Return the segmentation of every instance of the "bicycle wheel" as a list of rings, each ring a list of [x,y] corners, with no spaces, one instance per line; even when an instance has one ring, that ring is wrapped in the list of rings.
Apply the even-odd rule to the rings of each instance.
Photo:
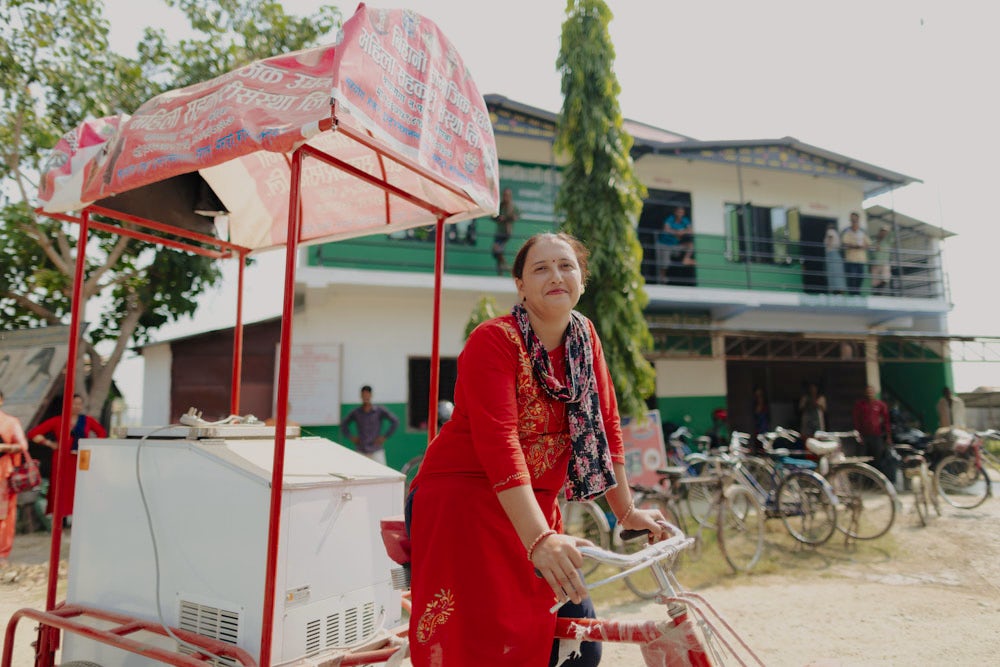
[[[405,476],[405,487],[404,498],[409,495],[412,483],[417,474],[420,465],[425,454],[420,454],[407,461],[399,471]]]
[[[891,528],[895,519],[897,495],[893,486],[881,472],[866,463],[848,463],[834,466],[827,478],[837,497],[838,505],[838,529],[852,538],[866,540],[875,539],[883,535]],[[923,509],[926,517],[926,503]]]
[[[653,573],[651,568],[646,568],[624,578],[626,585],[634,594],[643,599],[652,599],[662,590]],[[670,500],[657,494],[636,498],[636,509],[657,509],[661,511],[668,521],[679,527],[683,528]],[[633,553],[640,550],[649,544],[642,538],[627,542],[623,541],[617,536],[620,532],[620,526],[616,526],[616,535],[615,544],[621,553]],[[674,566],[675,571],[679,568],[681,560],[677,559]]]
[[[973,509],[982,504],[990,493],[989,480],[984,470],[976,466],[972,458],[949,455],[942,459],[935,468],[935,476],[939,490],[945,501],[956,508],[965,509]]]
[[[611,542],[611,530],[606,516],[600,506],[592,501],[568,501],[561,508],[564,533],[570,535],[587,539],[603,549],[609,549]],[[582,569],[584,576],[591,575],[601,563],[591,559],[584,559],[584,565]]]
[[[703,481],[682,482],[681,486],[684,494],[684,500],[687,504],[686,509],[690,515],[700,526],[711,529],[715,528],[717,516],[714,504],[714,498],[717,481],[707,479]],[[694,454],[686,459],[689,470],[693,477],[710,477],[711,464],[704,455]]]
[[[776,497],[776,506],[786,529],[793,538],[803,543],[811,545],[819,545],[824,543],[831,537],[837,526],[836,509],[836,498],[829,486],[822,477],[810,471],[795,470],[785,474],[778,487]]]
[[[724,496],[719,504],[717,538],[720,549],[725,559],[735,572],[748,572],[755,566],[764,550],[765,513],[755,496],[747,489],[741,486],[735,485],[725,490]]]

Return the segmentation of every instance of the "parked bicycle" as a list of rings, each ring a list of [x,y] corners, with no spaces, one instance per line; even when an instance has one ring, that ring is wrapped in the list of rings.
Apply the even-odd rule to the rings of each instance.
[[[937,515],[941,517],[941,506],[934,476],[924,451],[908,444],[895,444],[894,448],[901,458],[901,462],[904,478],[908,480],[914,500],[914,507],[918,515],[921,526],[926,526],[930,515],[930,509],[932,505]]]
[[[983,447],[983,438],[1000,439],[1000,431],[992,429],[980,432],[951,428],[938,430],[932,443],[934,451],[945,456],[936,464],[934,475],[940,494],[951,506],[962,509],[973,509],[981,505],[992,493],[991,469],[994,476],[1000,473],[1000,459]]]
[[[710,466],[697,477],[692,477],[685,468],[674,467],[657,470],[661,480],[657,486],[631,485],[636,507],[660,510],[668,520],[694,539],[694,544],[675,565],[679,570],[685,558],[695,560],[701,555],[704,543],[703,532],[713,537],[726,561],[735,572],[748,572],[757,564],[764,550],[765,514],[762,507],[752,492],[735,482],[734,473],[723,467]],[[655,596],[660,587],[650,572],[646,571],[623,578],[629,589],[639,597],[649,599]],[[624,553],[635,551],[637,545],[621,539],[619,530],[613,542],[616,549]],[[695,504],[706,502],[708,507],[694,511]],[[703,519],[704,515],[712,516],[711,523]]]
[[[848,539],[871,540],[882,536],[889,531],[894,523],[898,499],[895,487],[886,476],[868,463],[872,457],[856,456],[848,457],[844,455],[842,440],[849,439],[860,445],[861,439],[857,431],[836,432],[828,431],[818,431],[803,443],[805,450],[818,459],[818,472],[829,482],[837,497],[837,527]],[[801,435],[796,431],[777,427],[774,432],[763,434],[766,447],[773,448],[775,444],[786,443],[791,446],[801,441]],[[796,465],[805,465],[811,462],[799,459]]]
[[[765,509],[767,518],[780,518],[787,532],[799,542],[816,547],[828,541],[837,528],[837,497],[826,479],[804,466],[801,460],[792,458],[788,449],[763,450],[769,459],[749,455],[747,448],[751,437],[748,433],[733,431],[728,452],[722,455],[722,460],[734,469],[737,481],[750,490]]]

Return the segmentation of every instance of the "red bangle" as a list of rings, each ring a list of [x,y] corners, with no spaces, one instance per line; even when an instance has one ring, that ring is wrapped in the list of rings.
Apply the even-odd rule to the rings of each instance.
[[[543,541],[550,536],[558,533],[552,529],[547,529],[538,535],[528,548],[527,551],[527,559],[531,562],[535,548]]]

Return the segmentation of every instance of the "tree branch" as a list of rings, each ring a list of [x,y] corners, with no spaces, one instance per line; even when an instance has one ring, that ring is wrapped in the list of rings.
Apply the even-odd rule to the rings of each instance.
[[[8,298],[14,301],[20,306],[30,311],[38,317],[50,324],[56,325],[61,324],[61,321],[53,312],[29,299],[25,296],[6,289],[0,295],[5,298]]]
[[[85,283],[85,290],[95,294],[101,291],[105,286],[99,285],[100,278],[108,271],[114,267],[126,250],[129,242],[129,238],[124,236],[119,237],[104,263],[92,273]],[[116,280],[110,282],[109,285],[120,281],[123,276],[119,276]],[[129,275],[125,277],[131,277],[131,273]]]
[[[46,255],[61,272],[68,276],[72,276],[73,273],[68,264],[58,252],[47,237],[36,224],[21,224],[23,231],[36,241]]]

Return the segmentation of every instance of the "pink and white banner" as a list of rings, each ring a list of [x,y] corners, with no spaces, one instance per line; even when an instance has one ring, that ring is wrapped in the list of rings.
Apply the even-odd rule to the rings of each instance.
[[[495,143],[485,103],[452,46],[431,21],[406,10],[368,10],[363,3],[344,25],[338,45],[313,48],[258,61],[211,80],[159,95],[145,103],[132,115],[86,122],[63,137],[53,151],[38,195],[44,210],[52,212],[74,211],[96,201],[114,209],[114,195],[196,171],[210,185],[228,212],[228,241],[255,250],[285,243],[290,191],[290,153],[306,143],[364,173],[445,211],[452,221],[494,213],[499,200]],[[303,213],[303,242],[317,242],[429,224],[437,219],[432,213],[345,171],[312,158],[304,161],[299,198]],[[339,125],[369,139],[371,148],[334,129],[321,131],[321,125],[330,118],[333,98]],[[190,209],[194,203],[179,197],[174,205]],[[443,187],[426,175],[430,174],[451,187]]]

